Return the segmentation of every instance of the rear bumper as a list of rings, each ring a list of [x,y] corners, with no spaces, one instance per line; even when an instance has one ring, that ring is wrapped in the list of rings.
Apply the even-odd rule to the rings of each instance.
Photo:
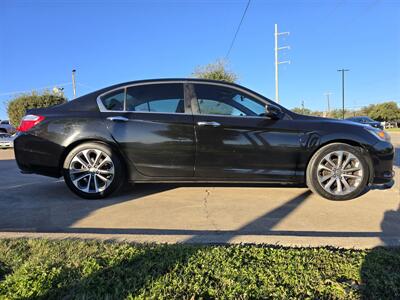
[[[373,174],[372,183],[377,184],[383,184],[390,183],[393,179],[395,174],[393,170],[394,156],[394,149],[393,145],[389,142],[380,141],[374,145],[369,150],[372,162],[373,170],[374,170]]]
[[[16,161],[18,166],[23,173],[33,173],[58,178],[61,176],[59,163],[63,148],[56,144],[49,141],[27,133],[21,133],[14,141],[14,149]]]

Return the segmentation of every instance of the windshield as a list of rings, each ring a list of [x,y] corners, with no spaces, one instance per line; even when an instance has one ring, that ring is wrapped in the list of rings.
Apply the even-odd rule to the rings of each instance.
[[[374,122],[374,120],[368,117],[363,117],[362,120],[370,122]]]

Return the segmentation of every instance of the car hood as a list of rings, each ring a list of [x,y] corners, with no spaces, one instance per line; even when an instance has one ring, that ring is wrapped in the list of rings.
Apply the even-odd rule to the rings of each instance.
[[[307,120],[315,122],[321,122],[325,124],[343,124],[356,127],[362,128],[369,127],[369,125],[367,124],[363,124],[348,120],[344,119],[337,119],[321,117],[312,116],[308,116],[304,115],[296,114],[295,119]]]

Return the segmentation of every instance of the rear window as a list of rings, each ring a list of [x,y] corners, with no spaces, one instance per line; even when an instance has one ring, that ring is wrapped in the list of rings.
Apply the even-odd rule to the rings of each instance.
[[[127,111],[146,112],[178,113],[184,113],[184,101],[183,84],[177,83],[179,84],[155,84],[138,86],[128,87],[126,98],[126,107]]]

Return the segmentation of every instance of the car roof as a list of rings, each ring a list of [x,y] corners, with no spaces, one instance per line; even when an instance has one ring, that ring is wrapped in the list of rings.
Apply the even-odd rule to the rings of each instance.
[[[95,92],[104,92],[112,89],[116,89],[119,87],[124,87],[124,86],[140,84],[151,83],[176,82],[191,82],[204,83],[221,84],[228,85],[234,87],[245,90],[251,93],[253,93],[261,97],[272,100],[250,89],[236,83],[233,83],[225,81],[208,79],[196,78],[158,78],[156,79],[149,79],[130,81],[124,82],[109,86]]]
[[[276,103],[272,100],[250,89],[235,83],[223,81],[209,79],[191,78],[158,78],[156,79],[147,79],[131,81],[124,82],[108,86],[90,93],[68,102],[67,103],[55,106],[51,109],[58,110],[72,110],[70,111],[79,110],[98,110],[97,102],[94,102],[93,99],[96,99],[103,94],[110,92],[117,89],[132,85],[137,85],[155,83],[168,83],[179,82],[183,83],[187,82],[200,83],[205,83],[221,85],[230,86],[239,90],[246,92],[264,100],[264,101],[271,102],[275,105],[279,107],[284,111],[290,115],[294,113],[279,104]]]

